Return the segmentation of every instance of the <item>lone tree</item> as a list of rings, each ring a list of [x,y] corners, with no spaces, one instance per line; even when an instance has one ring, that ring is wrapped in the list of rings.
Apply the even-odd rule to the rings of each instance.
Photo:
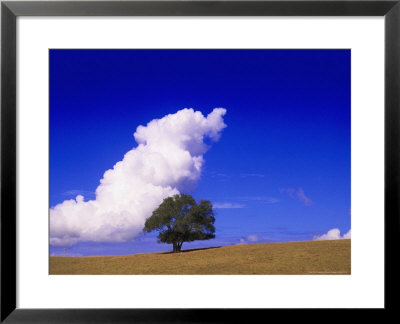
[[[214,238],[215,229],[214,225],[215,219],[211,202],[206,200],[201,200],[198,205],[192,196],[185,194],[180,194],[165,198],[158,208],[154,210],[151,217],[146,220],[143,231],[148,232],[155,230],[159,231],[158,239],[158,243],[164,243],[173,244],[173,252],[180,252],[183,242],[189,242],[197,240],[206,240]]]

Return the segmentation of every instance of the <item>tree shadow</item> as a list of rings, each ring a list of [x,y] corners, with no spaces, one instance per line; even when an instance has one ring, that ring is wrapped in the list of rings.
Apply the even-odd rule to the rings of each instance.
[[[183,250],[179,252],[168,251],[164,252],[160,252],[160,254],[175,254],[191,252],[205,250],[212,249],[216,249],[222,247],[220,246],[216,246],[214,247],[209,247],[201,248],[189,249]]]

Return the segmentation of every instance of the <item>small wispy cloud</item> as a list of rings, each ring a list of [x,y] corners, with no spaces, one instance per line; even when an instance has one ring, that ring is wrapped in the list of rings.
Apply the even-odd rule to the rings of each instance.
[[[81,257],[84,255],[80,253],[70,252],[53,252],[49,255],[52,256],[58,256],[75,257]]]
[[[247,236],[247,240],[250,242],[256,242],[260,240],[260,237],[256,234],[252,234]]]
[[[305,195],[304,190],[301,188],[299,188],[297,192],[297,197],[305,206],[309,206],[313,203],[311,199]]]
[[[279,189],[280,193],[285,193],[290,197],[293,199],[297,199],[298,200],[306,206],[309,206],[313,204],[313,203],[312,199],[307,196],[302,188],[294,189],[296,188],[292,188],[288,187],[290,188],[281,188],[280,191]]]
[[[229,203],[214,203],[213,206],[214,209],[236,209],[243,208],[246,206],[243,204],[235,203],[231,203],[227,202]]]
[[[279,199],[275,198],[276,197],[264,196],[243,196],[236,198],[243,201],[257,201],[265,203],[271,204],[279,202]]]
[[[239,175],[241,176],[240,177],[244,178],[253,177],[263,178],[265,176],[264,174],[254,173],[243,173]]]
[[[237,244],[249,244],[260,243],[274,242],[278,241],[272,236],[268,235],[264,235],[259,233],[260,234],[252,234],[245,236],[240,237],[239,241]]]
[[[216,173],[215,172],[214,177],[225,178],[230,178],[231,176],[227,174],[221,173]]]
[[[317,235],[313,237],[313,240],[333,240],[346,239],[350,239],[351,237],[351,229],[346,233],[342,236],[340,230],[337,228],[333,228],[326,233],[321,235]]]
[[[221,172],[209,171],[205,172],[207,173],[209,177],[214,178],[223,179],[221,180],[227,179],[232,177],[231,175]]]
[[[239,241],[239,244],[243,244],[254,243],[260,241],[260,236],[256,234],[251,234],[245,237],[241,237]]]
[[[264,178],[265,176],[264,174],[258,173],[247,173],[233,174],[229,174],[218,172],[217,172],[212,171],[208,172],[211,177],[216,178],[224,179],[233,178],[238,178],[236,177],[245,178],[252,178],[250,177],[257,178]]]
[[[290,196],[288,197],[295,198],[295,194],[296,190],[293,188],[289,187],[287,188],[283,188],[279,189],[280,193],[283,194],[281,193],[286,193],[286,194]]]

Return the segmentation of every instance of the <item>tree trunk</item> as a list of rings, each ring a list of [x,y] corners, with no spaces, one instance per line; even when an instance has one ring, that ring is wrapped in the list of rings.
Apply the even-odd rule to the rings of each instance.
[[[184,242],[174,242],[173,245],[173,251],[174,253],[181,252],[181,247],[183,243]]]

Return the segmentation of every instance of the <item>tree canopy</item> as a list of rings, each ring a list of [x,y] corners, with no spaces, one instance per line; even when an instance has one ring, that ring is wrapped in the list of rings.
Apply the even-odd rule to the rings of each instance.
[[[152,212],[152,216],[147,219],[144,226],[143,231],[150,232],[155,230],[159,231],[158,237],[158,243],[164,243],[173,244],[173,252],[180,252],[183,242],[189,242],[197,240],[206,240],[214,238],[215,229],[214,224],[215,220],[214,213],[211,202],[206,200],[202,200],[197,204],[195,200],[192,196],[185,194],[180,194],[165,198],[158,208]]]

